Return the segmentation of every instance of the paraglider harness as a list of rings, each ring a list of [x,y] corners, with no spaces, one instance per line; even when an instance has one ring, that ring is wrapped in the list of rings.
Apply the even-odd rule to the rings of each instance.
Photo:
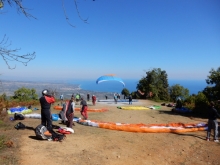
[[[36,127],[36,128],[26,126],[22,123],[20,122],[18,123],[13,127],[18,130],[23,129],[21,130],[27,129],[34,130],[37,138],[41,140],[57,141],[62,142],[66,137],[66,135],[65,134],[61,134],[57,133],[52,129],[53,130],[49,131],[48,130],[45,126],[41,125],[41,124]],[[61,127],[53,125],[53,128],[58,129]]]

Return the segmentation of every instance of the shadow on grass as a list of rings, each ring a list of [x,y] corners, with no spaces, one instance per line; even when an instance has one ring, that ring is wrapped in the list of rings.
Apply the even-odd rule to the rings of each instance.
[[[31,130],[35,131],[35,128],[27,126],[25,128],[29,130]]]
[[[170,110],[172,111],[162,110],[158,110],[159,112],[159,114],[166,114],[171,115],[182,116],[186,117],[195,118],[207,119],[207,116],[203,114],[199,114],[191,112],[185,113],[178,112],[174,111]]]
[[[190,136],[195,137],[202,140],[206,140],[206,132],[205,130],[205,135],[203,136],[201,136],[193,134],[180,133],[176,133],[174,132],[172,133],[178,135],[183,136]],[[211,137],[214,137],[214,135],[215,134],[211,133]],[[220,131],[220,127],[218,127],[219,132]]]
[[[37,138],[37,136],[29,136],[30,139],[37,140],[39,141],[41,139]]]
[[[174,134],[182,136],[190,136],[195,137],[202,140],[206,140],[206,137],[193,134],[179,133],[172,132],[174,133],[172,134]]]

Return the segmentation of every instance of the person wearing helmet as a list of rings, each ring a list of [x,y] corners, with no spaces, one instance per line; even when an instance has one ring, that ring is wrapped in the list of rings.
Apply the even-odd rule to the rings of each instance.
[[[55,102],[55,99],[53,95],[52,97],[47,89],[44,89],[42,92],[42,97],[39,99],[41,107],[41,124],[45,126],[46,128],[47,126],[48,131],[52,131],[52,125],[51,112],[50,110],[51,104]]]
[[[88,119],[87,108],[88,110],[87,103],[84,99],[85,98],[81,97],[81,102],[80,103],[81,107],[81,111],[80,111],[82,116],[83,116],[86,121]]]

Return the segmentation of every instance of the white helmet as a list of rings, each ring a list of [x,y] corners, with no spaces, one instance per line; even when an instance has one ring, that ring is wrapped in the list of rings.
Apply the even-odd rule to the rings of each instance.
[[[46,89],[45,88],[42,92],[42,95],[48,95],[49,93],[50,92]]]

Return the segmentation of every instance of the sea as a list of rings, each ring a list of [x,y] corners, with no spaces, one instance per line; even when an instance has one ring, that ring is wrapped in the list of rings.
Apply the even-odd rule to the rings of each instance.
[[[120,93],[123,89],[124,88],[128,89],[130,93],[137,90],[136,87],[139,81],[140,80],[134,79],[125,79],[124,81],[125,85],[124,87],[122,83],[115,81],[107,81],[96,84],[96,80],[69,80],[68,83],[70,84],[74,84],[74,85],[78,84],[81,89],[86,90],[100,92]],[[205,80],[168,80],[169,86],[172,86],[178,84],[189,90],[190,95],[194,94],[198,94],[198,92],[203,90],[207,85]]]

